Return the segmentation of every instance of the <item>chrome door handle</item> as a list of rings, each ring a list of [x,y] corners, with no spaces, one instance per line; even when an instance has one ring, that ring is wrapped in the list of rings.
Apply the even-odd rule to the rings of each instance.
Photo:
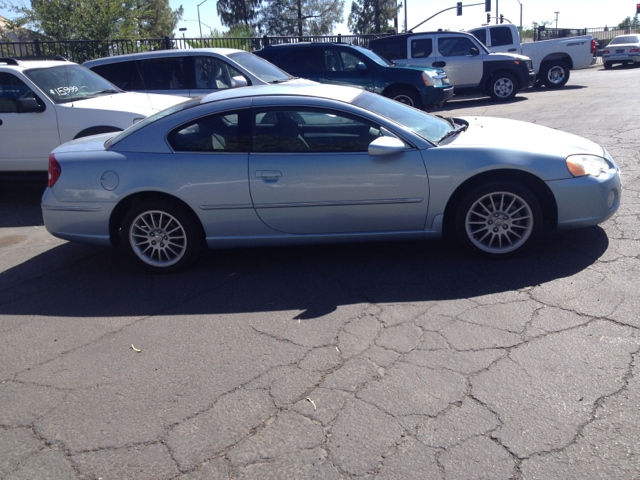
[[[279,171],[256,171],[255,176],[259,178],[269,179],[273,179],[280,178],[283,174]]]

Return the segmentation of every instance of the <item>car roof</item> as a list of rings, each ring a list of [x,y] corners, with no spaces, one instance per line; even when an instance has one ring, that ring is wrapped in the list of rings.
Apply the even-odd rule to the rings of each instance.
[[[77,65],[73,62],[57,60],[32,60],[16,59],[17,65],[7,61],[0,59],[0,66],[8,66],[19,69],[36,68],[47,68],[64,65]]]
[[[355,45],[339,42],[299,42],[295,43],[287,43],[271,45],[264,47],[264,49],[271,48],[292,48],[307,47],[311,46],[315,47],[330,46],[338,46],[352,48],[366,48]]]
[[[217,101],[239,98],[265,96],[278,96],[280,95],[321,98],[335,100],[348,103],[363,92],[362,88],[345,86],[314,83],[293,83],[285,82],[280,84],[262,85],[252,86],[225,90],[211,93],[203,97],[201,104],[211,103]]]
[[[376,42],[393,38],[402,37],[410,37],[418,35],[426,35],[445,34],[449,35],[454,34],[468,36],[474,36],[466,32],[456,31],[427,31],[425,32],[415,32],[403,33],[392,35],[382,37],[370,40],[370,42]]]
[[[185,56],[199,54],[211,54],[225,56],[233,53],[242,52],[246,52],[244,50],[228,48],[195,48],[193,49],[182,49],[160,50],[148,52],[141,52],[100,58],[87,61],[82,65],[96,65],[106,63],[115,63],[140,58],[168,57],[181,56]]]

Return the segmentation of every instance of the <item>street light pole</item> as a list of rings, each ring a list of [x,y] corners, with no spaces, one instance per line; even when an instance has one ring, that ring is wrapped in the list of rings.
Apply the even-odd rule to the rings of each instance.
[[[523,27],[522,20],[522,2],[521,4],[520,0],[517,0],[520,5],[520,31],[522,32]]]
[[[408,32],[408,28],[407,9],[407,0],[404,0],[404,19],[405,23],[404,28],[404,32],[406,33]]]
[[[200,38],[202,38],[202,32],[201,27],[200,16],[199,7],[207,1],[208,0],[204,0],[204,1],[197,5],[198,19],[200,34]]]
[[[556,16],[556,31],[558,27],[558,18],[559,12],[554,12]]]

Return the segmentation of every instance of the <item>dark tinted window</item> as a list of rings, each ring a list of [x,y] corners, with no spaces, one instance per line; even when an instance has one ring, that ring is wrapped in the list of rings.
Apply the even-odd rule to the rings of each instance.
[[[106,79],[118,87],[126,91],[136,91],[144,89],[135,61],[131,60],[132,61],[119,62],[101,65],[97,65],[90,68],[94,72]]]
[[[470,31],[469,33],[475,36],[479,41],[485,45],[487,44],[486,37],[486,30],[484,29],[480,29],[478,30]]]
[[[378,54],[390,60],[399,59],[407,59],[407,37],[403,36],[394,36],[369,42],[369,48]]]
[[[267,51],[263,51],[255,52],[255,54],[270,62],[271,63],[275,63],[275,60],[278,54],[278,50],[265,50]]]
[[[369,144],[381,135],[379,127],[365,122],[360,119],[332,111],[316,110],[258,110],[254,111],[253,134],[253,152],[301,152],[312,153],[335,152],[367,152]]]
[[[306,73],[314,73],[324,71],[324,63],[321,58],[322,50],[317,48],[295,48],[285,54],[280,62],[279,67],[286,72],[302,75]]]
[[[174,129],[168,136],[169,143],[175,151],[186,152],[248,152],[249,142],[247,136],[241,135],[241,119],[247,113],[242,111],[234,111],[215,114],[203,117]]]
[[[640,37],[638,36],[625,36],[627,37],[622,37],[614,38],[610,43],[610,45],[616,45],[629,44],[640,43]]]
[[[14,75],[0,71],[0,113],[6,113],[17,112],[15,100],[19,98],[34,98],[34,93],[24,82]]]
[[[509,45],[513,44],[513,37],[511,31],[509,27],[497,27],[490,29],[491,41],[492,46],[498,46]]]
[[[438,41],[438,47],[439,53],[443,56],[460,56],[471,55],[471,48],[477,48],[469,38],[459,37],[441,37]]]
[[[137,64],[141,74],[145,90],[169,90],[186,89],[190,88],[185,73],[185,67],[186,59],[178,57],[169,57],[154,59],[138,60]]]
[[[431,38],[426,39],[417,39],[411,41],[411,58],[419,58],[426,57],[430,56],[433,50],[433,42]]]

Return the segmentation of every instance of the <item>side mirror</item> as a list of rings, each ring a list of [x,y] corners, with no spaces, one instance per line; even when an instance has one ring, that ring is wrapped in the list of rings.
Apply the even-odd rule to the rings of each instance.
[[[378,156],[402,153],[406,148],[405,143],[400,139],[393,137],[384,136],[376,139],[369,144],[368,150],[369,156]]]
[[[470,55],[472,56],[476,56],[480,53],[478,48],[474,47],[473,46],[470,50]]]
[[[243,87],[248,86],[248,82],[246,78],[242,76],[234,76],[236,77],[232,77],[232,86],[235,87]]]
[[[16,105],[17,113],[24,113],[41,112],[45,110],[45,106],[39,104],[35,98],[20,98],[16,100]]]
[[[361,71],[367,71],[368,69],[364,62],[360,62],[356,64],[356,70]]]

